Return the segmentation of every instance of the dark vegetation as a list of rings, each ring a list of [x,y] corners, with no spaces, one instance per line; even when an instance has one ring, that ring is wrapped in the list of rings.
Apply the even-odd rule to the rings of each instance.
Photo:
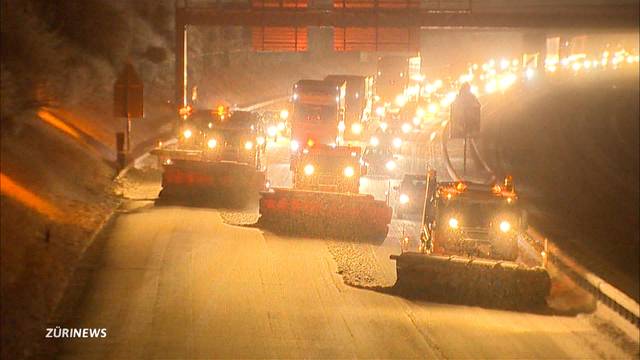
[[[484,123],[485,136],[498,145],[497,149],[487,150],[496,167],[514,175],[523,199],[529,203],[531,224],[592,271],[638,300],[640,241],[638,231],[639,225],[640,185],[639,154],[639,103],[638,72],[605,74],[547,82],[536,88],[494,99],[500,103],[508,104],[505,109]]]
[[[68,284],[69,280],[93,233],[118,203],[113,193],[113,132],[122,125],[111,116],[112,87],[116,75],[126,60],[132,60],[146,85],[145,96],[149,103],[165,101],[172,95],[172,31],[173,1],[140,0],[127,3],[107,0],[25,0],[3,0],[1,23],[1,66],[0,93],[2,176],[1,218],[2,322],[2,358],[13,359],[34,357],[48,327],[57,325],[52,315]],[[76,136],[45,123],[40,115],[44,108],[55,114]],[[139,124],[150,129],[158,128],[159,115],[166,109],[155,110],[150,106],[149,118]],[[90,116],[80,116],[88,108]]]
[[[127,59],[134,61],[143,79],[154,83],[149,89],[153,95],[165,97],[170,94],[169,84],[171,63],[168,54],[171,50],[173,5],[172,1],[135,1],[128,4],[102,0],[74,1],[55,1],[39,0],[21,1],[5,0],[2,4],[2,114],[3,124],[26,110],[42,105],[79,103],[91,98],[109,96],[115,74]]]

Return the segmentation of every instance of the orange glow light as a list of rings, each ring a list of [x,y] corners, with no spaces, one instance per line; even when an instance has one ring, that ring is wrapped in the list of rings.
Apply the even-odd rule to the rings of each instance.
[[[14,199],[22,204],[47,216],[52,219],[58,219],[62,218],[62,212],[52,204],[14,181],[9,177],[0,172],[0,192],[4,195]]]
[[[191,114],[192,112],[192,108],[190,105],[186,105],[186,106],[179,109],[179,114],[184,117],[185,117]]]
[[[79,133],[74,129],[61,120],[50,112],[46,110],[39,110],[37,114],[39,118],[48,124],[67,134],[74,138],[79,139],[80,137]]]

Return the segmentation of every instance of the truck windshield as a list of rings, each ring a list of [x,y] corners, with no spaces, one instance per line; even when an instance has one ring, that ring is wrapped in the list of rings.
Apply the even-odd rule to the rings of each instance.
[[[341,173],[346,166],[350,165],[355,168],[355,163],[354,165],[350,158],[346,158],[339,156],[322,156],[313,158],[312,163],[316,164],[318,171],[325,174],[329,173],[334,174]]]
[[[228,128],[215,128],[210,132],[211,136],[215,136],[218,140],[222,140],[229,146],[241,146],[245,142],[249,140],[253,140],[254,133],[248,129],[238,128],[234,129]]]
[[[201,130],[207,130],[209,122],[210,123],[214,124],[220,121],[219,115],[214,114],[209,111],[203,110],[204,111],[199,111],[194,114],[187,120],[196,127]]]
[[[463,226],[478,227],[486,227],[499,216],[507,213],[514,214],[514,210],[506,207],[503,201],[472,201],[459,199],[459,200],[451,202],[447,207],[448,210],[459,215],[463,222]]]

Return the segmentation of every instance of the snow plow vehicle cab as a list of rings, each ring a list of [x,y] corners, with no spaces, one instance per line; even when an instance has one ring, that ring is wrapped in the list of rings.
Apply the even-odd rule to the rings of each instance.
[[[527,230],[526,217],[520,208],[517,199],[517,195],[512,187],[504,188],[499,185],[491,186],[466,182],[436,182],[435,174],[426,179],[431,182],[427,194],[427,201],[424,207],[423,221],[424,225],[422,237],[425,242],[425,246],[432,248],[434,253],[446,255],[452,254],[512,261],[516,260],[518,253],[518,236]]]
[[[211,200],[237,200],[248,201],[251,196],[256,200],[260,191],[265,189],[265,155],[266,143],[261,123],[255,113],[240,111],[229,113],[217,110],[199,110],[192,114],[189,120],[185,121],[179,130],[179,139],[174,146],[153,150],[152,154],[157,155],[163,165],[163,172],[161,198],[169,198],[197,202]]]
[[[359,181],[361,174],[361,166],[360,164],[361,152],[359,147],[344,146],[334,147],[327,145],[316,145],[310,148],[304,149],[299,159],[299,166],[295,169],[293,178],[294,188],[301,190],[324,191],[342,193],[359,193]]]
[[[435,171],[430,170],[427,174],[421,231],[418,251],[409,251],[407,242],[403,242],[403,252],[399,255],[390,255],[396,261],[397,281],[395,287],[414,296],[424,296],[431,300],[514,308],[543,306],[551,288],[551,280],[545,268],[531,267],[515,262],[518,256],[518,240],[527,228],[526,217],[518,207],[517,195],[510,177],[501,185],[488,186],[464,182],[438,182]]]
[[[359,180],[361,175],[360,160],[360,151],[359,147],[341,146],[315,145],[302,151],[298,160],[299,164],[294,171],[294,189],[274,188],[261,194],[259,225],[276,232],[306,236],[362,239],[380,242],[385,239],[392,214],[391,208],[383,201],[375,200],[373,196],[368,194],[359,194]]]

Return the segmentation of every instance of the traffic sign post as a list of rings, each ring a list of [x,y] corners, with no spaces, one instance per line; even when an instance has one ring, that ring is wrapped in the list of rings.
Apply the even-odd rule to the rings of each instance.
[[[125,136],[123,132],[117,132],[116,134],[117,162],[119,168],[122,169],[124,168],[126,162],[125,143],[124,138],[125,140]]]
[[[131,118],[143,118],[143,84],[139,76],[130,62],[125,65],[123,70],[119,75],[114,85],[114,117],[126,118],[124,136],[124,147],[127,154],[131,152]]]
[[[466,175],[467,161],[467,145],[468,139],[478,136],[480,130],[481,110],[480,105],[476,100],[472,102],[467,99],[467,101],[461,101],[460,98],[456,98],[456,100],[451,104],[449,132],[449,138],[463,138],[463,174]]]

